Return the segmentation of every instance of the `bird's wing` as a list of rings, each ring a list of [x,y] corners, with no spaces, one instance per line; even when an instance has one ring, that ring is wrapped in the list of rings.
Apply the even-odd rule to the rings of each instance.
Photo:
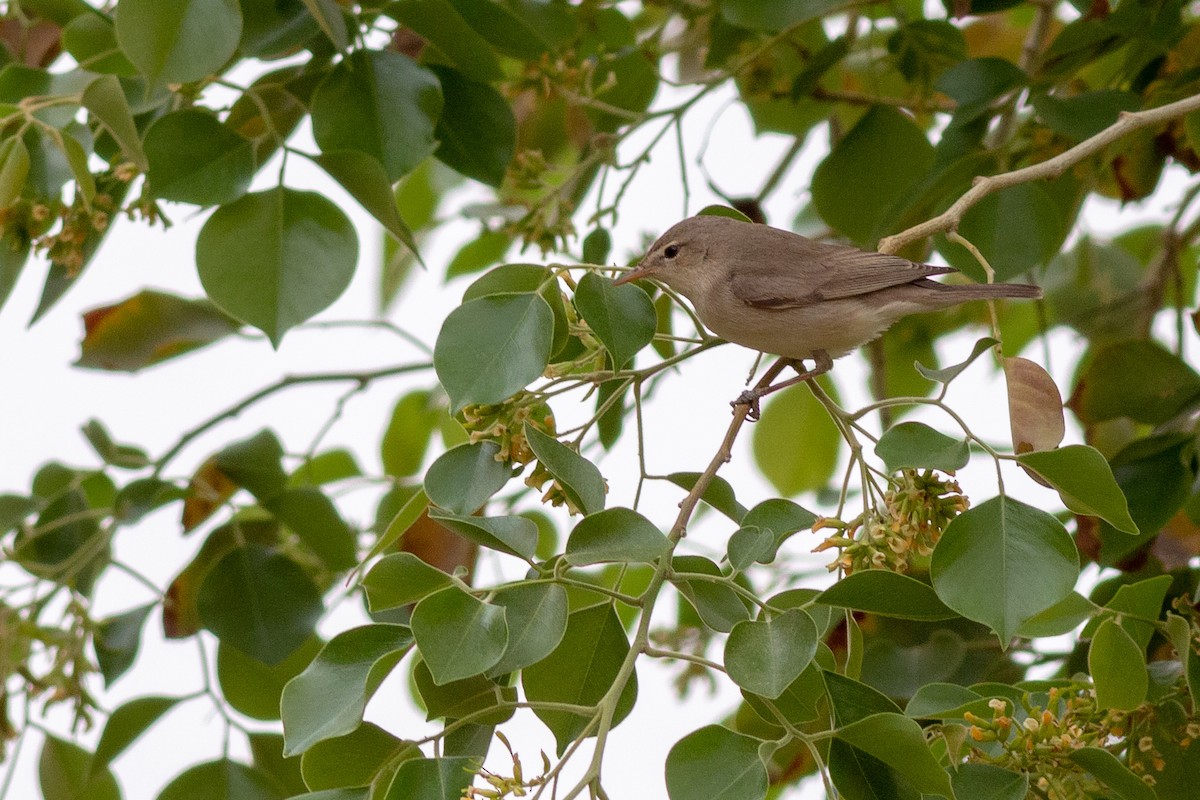
[[[760,269],[753,265],[737,270],[730,281],[733,294],[747,306],[778,309],[802,307],[825,301],[856,296],[915,281],[926,276],[955,272],[954,268],[916,263],[900,257],[864,251],[850,247],[813,243],[807,243],[806,252],[798,252],[792,262],[796,266],[785,271]]]

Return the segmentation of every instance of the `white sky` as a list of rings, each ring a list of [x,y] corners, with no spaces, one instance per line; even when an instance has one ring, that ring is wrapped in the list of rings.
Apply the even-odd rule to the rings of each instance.
[[[72,369],[82,331],[80,312],[125,298],[147,286],[199,297],[192,250],[203,215],[183,205],[168,208],[177,224],[167,233],[122,221],[79,283],[38,326],[24,328],[41,290],[44,264],[31,264],[0,316],[0,372],[9,379],[0,426],[0,492],[26,492],[34,469],[50,457],[85,468],[98,464],[78,429],[92,416],[104,421],[115,438],[160,454],[186,429],[284,374],[374,367],[423,359],[422,353],[386,332],[293,330],[277,353],[263,340],[232,340],[131,376]],[[664,382],[646,412],[648,468],[655,473],[703,469],[719,443],[754,354],[728,345],[691,360]],[[670,745],[689,732],[727,715],[740,699],[726,681],[714,696],[698,690],[680,706],[669,683],[675,671],[656,668],[643,661],[637,710],[609,738],[604,782],[611,798],[666,798],[661,768]],[[206,700],[193,700],[176,709],[114,763],[126,799],[151,798],[184,767],[221,755],[223,725]],[[732,194],[754,194],[790,142],[783,136],[754,137],[742,109],[725,106],[732,92],[716,92],[689,115],[685,131],[689,154],[695,154],[711,115],[724,108],[708,149],[708,166],[720,186]],[[186,476],[210,451],[268,425],[278,432],[290,452],[303,452],[346,386],[298,388],[259,405],[187,448],[171,472]],[[637,179],[614,232],[614,262],[636,251],[644,234],[655,235],[688,213],[715,201],[690,160],[691,206],[683,209],[676,153],[667,145]],[[201,688],[195,640],[164,642],[157,614],[151,614],[136,667],[101,698],[110,709],[133,697],[155,694],[182,695]],[[474,223],[455,222],[423,253],[432,271],[415,276],[390,319],[432,345],[443,317],[455,306],[469,278],[445,289],[439,275]],[[203,533],[180,537],[177,504],[120,533],[115,556],[165,585],[201,544]],[[354,448],[366,472],[379,472],[377,445],[394,401],[408,389],[432,385],[432,373],[380,383],[352,400],[324,444]],[[982,357],[948,396],[976,431],[1002,442],[1008,435],[1003,383]],[[360,268],[349,291],[319,319],[367,318],[372,313],[379,255],[374,223],[339,189],[323,182],[320,188],[349,212],[364,234]],[[367,717],[402,737],[416,737],[437,729],[421,721],[407,697],[407,669],[401,668],[386,682],[369,708]],[[1102,236],[1161,215],[1184,182],[1175,172],[1154,199],[1119,212],[1113,203],[1088,208],[1088,228]],[[599,463],[610,485],[609,505],[630,505],[637,473],[632,428],[628,424],[625,439]],[[787,227],[821,151],[811,145],[766,207],[771,224]],[[748,426],[723,473],[747,507],[774,494],[751,466]],[[113,569],[96,590],[96,618],[150,602],[148,590]],[[503,726],[529,773],[537,770],[539,748],[553,753],[553,741],[527,714]],[[733,525],[709,513],[693,528],[687,544],[697,552],[721,552]],[[856,357],[839,361],[834,373],[847,408],[866,400],[864,365]],[[642,511],[666,529],[682,493],[672,486],[650,483]],[[23,748],[9,798],[36,797],[37,734]],[[978,458],[958,478],[975,503],[996,493],[993,466]],[[1015,470],[1005,477],[1010,493],[1048,507],[1057,507],[1057,498]],[[365,620],[353,600],[327,617],[320,630],[330,635]],[[820,538],[800,534],[784,550],[821,575],[824,560],[803,555]],[[592,407],[564,398],[552,403],[562,427],[586,416]],[[352,521],[369,525],[375,494],[360,491],[347,506]],[[292,158],[288,185],[309,188],[324,178]],[[944,343],[943,363],[954,363],[969,354],[972,339],[963,337]],[[512,566],[484,556],[478,576],[517,576]],[[1056,357],[1053,372],[1063,392],[1069,392],[1068,357]],[[1056,332],[1051,343],[1058,353],[1079,349],[1071,334]],[[507,755],[497,746],[488,765],[499,773],[508,770]],[[0,586],[21,579],[14,567],[0,565]],[[67,715],[54,712],[47,724],[62,734]],[[273,184],[276,171],[264,169],[258,188]],[[240,738],[234,735],[234,757],[247,755]],[[921,416],[949,433],[945,419]],[[563,537],[570,526],[557,511]],[[99,729],[83,737],[93,747]],[[820,796],[817,788],[794,796]],[[1070,427],[1067,442],[1081,440]],[[582,769],[589,750],[576,757]],[[1039,346],[1029,356],[1041,361]],[[633,141],[622,152],[637,152]]]

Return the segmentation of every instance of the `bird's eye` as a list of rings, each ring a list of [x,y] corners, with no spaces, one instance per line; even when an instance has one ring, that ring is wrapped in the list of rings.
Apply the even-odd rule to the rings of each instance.
[[[668,259],[674,259],[678,255],[680,248],[678,244],[672,243],[667,246],[664,250],[664,257]]]

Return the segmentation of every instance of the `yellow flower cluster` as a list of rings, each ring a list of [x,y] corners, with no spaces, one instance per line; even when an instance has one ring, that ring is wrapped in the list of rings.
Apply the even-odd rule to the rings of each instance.
[[[908,571],[915,557],[928,558],[948,523],[968,507],[969,502],[956,482],[947,480],[930,470],[920,472],[909,469],[901,472],[890,490],[884,494],[883,503],[846,524],[837,519],[819,518],[813,527],[814,531],[829,528],[837,529],[839,533],[824,540],[813,552],[819,552],[833,548],[840,549],[839,557],[829,565],[830,571],[841,569],[847,574],[864,569],[883,569],[903,573]]]

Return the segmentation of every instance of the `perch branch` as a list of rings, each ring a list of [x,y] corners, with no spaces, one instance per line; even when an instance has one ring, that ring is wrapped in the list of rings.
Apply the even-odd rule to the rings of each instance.
[[[1042,179],[1059,177],[1068,169],[1136,130],[1171,120],[1200,109],[1200,94],[1165,105],[1140,111],[1122,113],[1116,123],[1058,155],[1043,162],[996,175],[977,177],[973,186],[943,213],[893,236],[886,237],[879,244],[879,251],[888,254],[896,253],[906,245],[938,233],[955,230],[967,211],[987,196],[1006,188]]]

